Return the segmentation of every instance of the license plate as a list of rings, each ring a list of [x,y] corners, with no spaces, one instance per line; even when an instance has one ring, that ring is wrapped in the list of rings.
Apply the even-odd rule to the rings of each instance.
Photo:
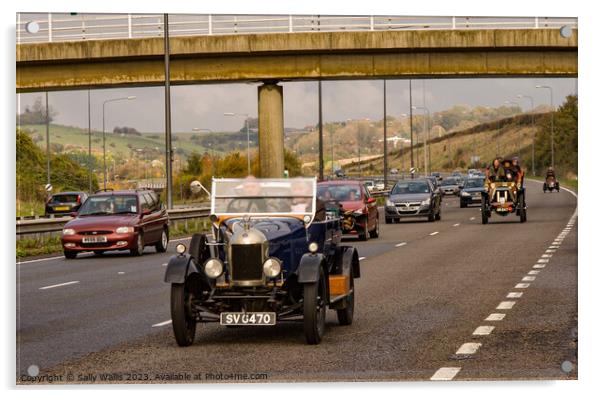
[[[107,241],[107,237],[105,236],[87,236],[89,237],[84,237],[82,240],[83,243],[106,243]]]
[[[225,312],[220,314],[220,325],[231,325],[246,326],[253,325],[268,326],[275,325],[276,321],[276,314],[273,312]]]
[[[420,208],[418,207],[399,207],[401,208],[397,208],[401,211],[416,211]]]
[[[65,211],[69,210],[69,207],[67,206],[58,206],[53,209],[56,211]]]

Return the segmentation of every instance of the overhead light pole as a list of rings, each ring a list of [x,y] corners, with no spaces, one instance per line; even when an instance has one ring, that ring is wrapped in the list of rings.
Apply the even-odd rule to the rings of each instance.
[[[508,101],[508,100],[503,103],[510,105],[516,105],[520,110],[520,104],[514,101]],[[515,140],[515,148],[514,148],[516,153],[515,156],[518,156],[517,142]]]
[[[532,136],[531,151],[532,168],[531,172],[535,175],[535,153],[534,149],[535,137],[534,114],[534,102],[533,97],[526,95],[520,94],[516,97],[520,99],[526,98],[530,101],[531,109],[530,107],[531,117]]]
[[[107,190],[106,189],[107,178],[106,155],[106,137],[105,122],[106,104],[112,102],[122,101],[129,100],[135,100],[137,96],[130,96],[124,97],[109,99],[103,102],[103,114],[102,118],[103,122],[103,136],[102,134],[103,140],[103,189]]]
[[[425,177],[429,176],[428,175],[428,171],[427,154],[427,148],[429,136],[429,131],[428,133],[429,128],[428,124],[430,120],[430,111],[427,107],[421,106],[413,106],[412,109],[415,110],[421,110],[425,111],[427,115],[427,119],[424,122],[424,131],[423,140],[424,148],[423,146],[424,153]]]
[[[216,174],[215,173],[215,167],[214,162],[215,164],[214,150],[213,143],[210,143],[211,153],[211,159],[212,171],[212,175]],[[213,130],[206,128],[198,128],[196,127],[192,129],[194,130],[192,131],[213,133]]]
[[[248,121],[249,117],[249,113],[240,113],[226,112],[225,111],[224,116],[244,116],[245,118],[245,125],[247,137],[247,161],[248,175],[251,175],[250,156],[250,140],[249,125]]]
[[[540,89],[541,88],[548,89],[550,93],[550,104],[552,108],[551,115],[551,167],[555,169],[554,138],[554,111],[555,111],[553,99],[553,91],[552,87],[543,85],[538,85],[534,88]]]

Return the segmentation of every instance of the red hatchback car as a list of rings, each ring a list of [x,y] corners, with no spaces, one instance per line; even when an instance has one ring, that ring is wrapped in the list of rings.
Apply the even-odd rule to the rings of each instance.
[[[76,214],[74,219],[70,221],[64,226],[61,239],[65,257],[69,259],[75,258],[79,252],[92,251],[98,255],[110,250],[129,250],[132,255],[141,256],[145,246],[154,245],[158,252],[166,252],[169,236],[169,222],[167,212],[154,191],[145,189],[139,190],[115,191],[98,192],[87,199]]]
[[[357,235],[360,240],[367,240],[370,238],[377,238],[379,235],[379,215],[377,205],[375,198],[371,196],[365,185],[362,181],[350,180],[332,180],[317,183],[317,197],[324,202],[338,202],[342,208],[343,216],[343,233]]]

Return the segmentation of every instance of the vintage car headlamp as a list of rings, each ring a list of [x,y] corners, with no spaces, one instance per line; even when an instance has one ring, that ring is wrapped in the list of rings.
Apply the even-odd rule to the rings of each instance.
[[[223,268],[223,264],[220,259],[216,258],[212,258],[208,260],[207,260],[204,265],[204,271],[206,275],[210,278],[214,279],[219,277],[223,272],[224,266]]]
[[[495,183],[491,183],[490,186],[491,189],[494,189],[495,187]]]
[[[132,233],[134,232],[134,228],[130,226],[121,226],[117,228],[116,228],[115,232],[119,234]]]
[[[421,202],[421,205],[426,206],[426,205],[430,205],[431,201],[431,198],[430,197],[426,199]]]
[[[263,265],[263,271],[265,275],[269,278],[273,278],[279,275],[281,271],[281,264],[279,260],[275,258],[267,258]]]
[[[307,215],[305,215],[303,219],[303,220],[305,224],[309,224],[309,223],[311,220],[311,216]]]
[[[62,234],[67,236],[71,235],[75,235],[75,230],[70,228],[65,228],[67,229],[63,229]]]
[[[176,253],[180,255],[184,254],[186,251],[186,245],[179,243],[181,244],[176,245]]]
[[[312,253],[316,253],[318,251],[319,247],[317,242],[311,242],[308,247],[308,250]]]

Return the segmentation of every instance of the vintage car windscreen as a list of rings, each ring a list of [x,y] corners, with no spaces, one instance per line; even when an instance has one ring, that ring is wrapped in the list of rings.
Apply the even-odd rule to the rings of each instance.
[[[275,214],[308,215],[313,216],[315,209],[315,192],[316,182],[315,178],[267,179],[246,178],[242,179],[214,179],[212,186],[212,214],[221,215],[264,215]]]

